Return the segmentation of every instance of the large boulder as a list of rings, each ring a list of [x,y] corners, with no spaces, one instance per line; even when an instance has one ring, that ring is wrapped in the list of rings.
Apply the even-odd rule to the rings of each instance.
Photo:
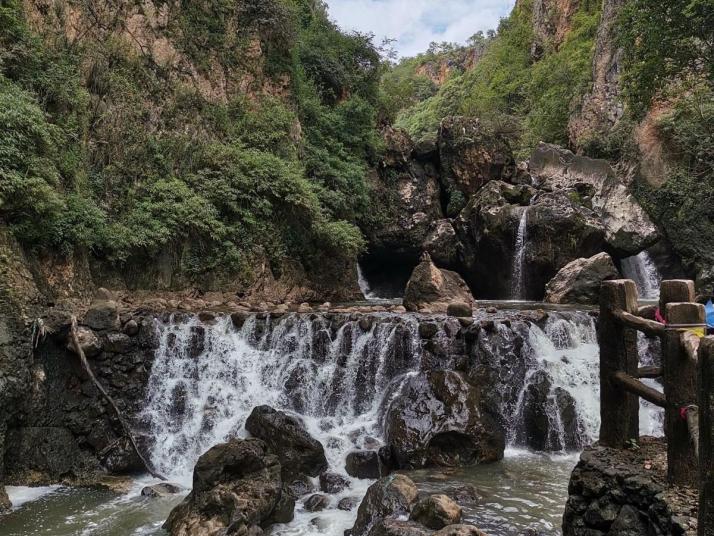
[[[266,527],[275,522],[286,522],[292,519],[294,502],[283,489],[281,477],[281,466],[276,456],[270,453],[266,444],[258,439],[233,439],[226,443],[215,446],[201,456],[194,469],[193,489],[183,502],[172,510],[164,526],[171,536],[216,536],[224,534],[239,534],[260,533],[259,528]]]
[[[351,532],[351,536],[365,536],[370,533],[373,527],[381,521],[388,518],[407,517],[418,498],[418,491],[416,485],[407,477],[403,475],[392,475],[380,479],[369,487],[358,509],[357,518]]]
[[[436,263],[441,266],[448,267],[457,266],[460,244],[451,220],[447,219],[441,219],[432,223],[428,234],[422,246],[423,250],[427,252]]]
[[[473,305],[474,300],[468,287],[460,275],[454,272],[437,268],[433,263],[428,253],[424,253],[419,264],[414,270],[406,288],[404,299],[404,306],[410,311],[427,311],[437,313],[446,313],[450,303],[457,302]]]
[[[104,299],[106,297],[101,297],[92,303],[89,309],[86,313],[82,321],[83,324],[95,330],[119,330],[120,326],[120,320],[118,310],[118,305],[115,301]]]
[[[516,165],[510,145],[505,137],[489,132],[477,118],[463,117],[449,117],[442,120],[439,132],[439,147],[442,187],[447,195],[447,216],[455,216],[462,209],[469,197],[477,192],[483,185],[492,180],[510,181],[516,175]]]
[[[385,437],[397,466],[401,468],[418,468],[430,466],[456,466],[501,460],[505,446],[504,431],[491,415],[481,410],[478,390],[467,382],[461,373],[450,371],[432,371],[421,373],[408,379],[399,394],[389,406],[385,420]]]
[[[599,297],[600,287],[603,281],[617,278],[619,274],[610,256],[603,252],[589,258],[580,258],[565,265],[546,286],[545,302],[556,303],[597,304]]]
[[[300,474],[304,474],[314,477],[326,470],[328,465],[322,444],[311,436],[300,421],[296,418],[267,406],[260,406],[253,409],[245,424],[246,429],[255,437],[263,440],[278,457],[283,469],[283,478],[287,480]]]
[[[604,225],[608,246],[623,256],[634,255],[657,242],[660,236],[656,227],[645,211],[630,192],[626,183],[617,174],[606,160],[599,160],[577,155],[558,146],[541,143],[534,151],[529,161],[529,170],[537,179],[540,185],[551,190],[567,192],[572,196],[582,198],[585,191],[586,201],[598,215]]]

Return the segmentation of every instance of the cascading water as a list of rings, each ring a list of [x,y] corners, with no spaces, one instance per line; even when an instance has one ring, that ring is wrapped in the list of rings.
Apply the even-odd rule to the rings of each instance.
[[[389,321],[375,322],[366,330],[355,320],[345,322],[334,334],[329,327],[304,315],[289,315],[279,319],[249,317],[240,330],[235,329],[229,316],[219,319],[214,325],[206,326],[194,318],[157,323],[160,342],[147,391],[148,395],[142,421],[153,437],[151,458],[156,468],[188,484],[196,459],[210,447],[231,437],[244,435],[243,425],[253,407],[265,404],[300,415],[311,434],[323,443],[329,461],[334,470],[342,470],[347,453],[368,437],[379,437],[378,413],[386,393],[397,392],[389,386],[420,365],[420,348],[416,321],[412,318],[391,317]]]
[[[648,299],[659,299],[659,289],[662,278],[652,258],[647,251],[642,251],[638,255],[626,258],[622,260],[622,270],[624,276],[635,281],[641,298]]]
[[[525,207],[520,219],[515,241],[514,256],[512,270],[512,278],[511,285],[512,287],[511,298],[515,300],[522,299],[524,295],[524,281],[523,272],[527,239],[528,207]]]
[[[359,263],[357,263],[356,266],[359,287],[365,299],[369,301],[377,301],[381,299],[375,292],[373,292],[369,284]]]

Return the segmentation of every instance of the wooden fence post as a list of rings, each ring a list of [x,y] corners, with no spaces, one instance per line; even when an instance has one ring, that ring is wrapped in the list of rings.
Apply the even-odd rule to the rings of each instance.
[[[697,396],[697,363],[686,350],[681,338],[682,331],[670,327],[664,335],[662,347],[664,393],[667,403],[665,410],[665,436],[667,441],[668,479],[671,484],[695,486],[697,479],[697,461],[691,441],[686,419],[681,412],[682,408],[696,404]],[[699,324],[705,321],[705,310],[703,305],[692,303],[667,303],[665,311],[665,316],[668,326]]]
[[[659,305],[661,314],[664,315],[667,303],[680,302],[695,302],[695,291],[694,282],[690,280],[666,280],[661,283]]]
[[[627,392],[613,381],[613,375],[618,372],[623,372],[636,379],[638,370],[637,335],[635,330],[626,327],[613,315],[617,310],[636,314],[638,309],[638,295],[635,283],[630,280],[614,280],[603,282],[600,293],[600,313],[598,321],[598,340],[600,348],[601,424],[599,443],[603,445],[621,449],[628,440],[639,438],[639,402],[638,397]]]
[[[699,346],[698,361],[698,383],[699,429],[699,502],[698,525],[698,536],[714,536],[714,337],[703,338]]]

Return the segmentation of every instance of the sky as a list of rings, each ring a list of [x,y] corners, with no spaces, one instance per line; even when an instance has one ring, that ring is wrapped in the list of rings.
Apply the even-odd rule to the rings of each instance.
[[[495,29],[500,18],[509,14],[516,0],[326,0],[331,17],[342,29],[375,33],[375,43],[379,44],[384,37],[396,39],[395,48],[401,57],[413,56],[426,50],[432,41],[465,43],[468,38],[479,30]]]

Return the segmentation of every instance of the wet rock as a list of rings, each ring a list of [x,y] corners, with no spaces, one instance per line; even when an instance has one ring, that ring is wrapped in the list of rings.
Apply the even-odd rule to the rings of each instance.
[[[433,371],[421,373],[407,380],[400,395],[389,406],[385,420],[386,440],[392,451],[396,465],[400,468],[417,468],[431,466],[456,466],[495,461],[502,459],[505,446],[504,432],[500,425],[487,413],[481,410],[479,403],[479,391],[468,383],[461,373],[450,371]]]
[[[411,519],[433,530],[438,530],[450,525],[458,524],[461,520],[462,511],[460,506],[447,496],[442,494],[428,496],[418,501],[412,510],[410,518]]]
[[[433,322],[421,322],[419,325],[419,334],[422,339],[429,339],[433,337],[433,336],[437,334],[439,329],[437,324]]]
[[[600,287],[603,281],[617,278],[619,274],[610,256],[606,253],[600,253],[592,257],[577,259],[564,266],[546,286],[545,301],[549,303],[560,303],[597,304],[599,299]]]
[[[512,151],[505,137],[489,133],[477,118],[459,117],[449,117],[442,120],[439,133],[439,149],[442,172],[441,183],[448,196],[448,216],[457,215],[469,197],[477,192],[483,185],[492,180],[510,181],[515,175],[516,167]],[[463,200],[460,206],[459,200]]]
[[[122,354],[129,353],[133,348],[133,341],[129,336],[123,333],[112,333],[107,334],[105,338],[104,350],[111,353]]]
[[[279,505],[284,494],[280,475],[281,467],[277,457],[269,452],[267,445],[259,439],[234,440],[215,446],[202,455],[194,468],[193,489],[184,501],[172,510],[164,526],[171,536],[204,535],[260,533],[259,528],[269,524],[274,513],[282,509]]]
[[[582,436],[581,431],[583,426],[577,413],[574,400],[568,392],[560,388],[553,389],[551,379],[547,371],[539,370],[532,376],[523,396],[523,409],[522,420],[525,439],[525,444],[530,448],[540,451],[557,451],[565,449],[570,450],[581,448],[582,444]],[[553,423],[559,423],[561,427],[555,427]]]
[[[179,493],[185,489],[178,485],[164,482],[164,483],[155,484],[153,485],[144,487],[141,492],[141,496],[152,497],[163,497]]]
[[[300,475],[294,479],[286,485],[286,487],[291,496],[296,499],[308,494],[314,491],[314,486],[310,478],[305,475]]]
[[[481,498],[477,488],[475,486],[468,484],[462,484],[464,485],[455,486],[444,490],[444,493],[455,501],[460,505],[469,504],[476,504]]]
[[[351,452],[347,455],[346,462],[346,472],[353,477],[363,479],[374,479],[388,474],[391,468],[388,460],[382,459],[386,456],[380,456],[380,452],[375,450],[361,450]],[[385,455],[389,451],[385,450]]]
[[[417,499],[418,491],[414,483],[407,477],[403,475],[394,475],[382,478],[370,486],[359,507],[356,521],[351,530],[351,536],[366,536],[375,525],[385,518],[407,516],[410,512]]]
[[[462,318],[471,318],[473,313],[473,309],[471,304],[464,302],[455,301],[449,304],[446,312],[448,316]]]
[[[329,500],[327,496],[320,494],[312,494],[304,503],[304,509],[310,512],[315,512],[323,510],[329,506]]]
[[[92,304],[82,320],[83,324],[95,330],[119,330],[120,326],[120,322],[117,303],[113,301],[97,301]]]
[[[233,324],[235,328],[239,330],[243,328],[243,326],[248,318],[250,317],[250,313],[241,311],[237,312],[231,313],[231,319]]]
[[[434,533],[433,536],[486,536],[486,534],[475,526],[467,524],[457,524],[448,526]]]
[[[620,510],[617,516],[611,526],[608,532],[608,536],[639,536],[648,534],[646,519],[637,509],[629,505],[624,505]]]
[[[338,502],[337,508],[344,511],[350,511],[354,509],[359,503],[359,498],[355,497],[345,497]]]
[[[472,305],[474,300],[468,287],[461,277],[457,273],[437,268],[433,263],[429,255],[426,253],[422,255],[420,264],[415,268],[407,284],[404,297],[404,307],[411,311],[422,311],[427,309],[434,313],[446,313],[449,304],[457,301]]]
[[[283,478],[288,479],[300,474],[305,474],[313,477],[317,476],[327,468],[327,462],[322,444],[310,436],[302,423],[296,418],[267,406],[260,406],[253,409],[245,424],[246,429],[254,436],[263,440],[278,457],[283,467]]]
[[[90,358],[98,356],[102,352],[103,348],[99,338],[93,330],[83,326],[79,326],[77,329],[77,336],[80,346],[86,357]],[[71,334],[68,335],[67,350],[77,354]]]
[[[375,524],[369,532],[369,536],[428,536],[433,532],[415,521],[390,518],[381,520]]]
[[[215,313],[211,311],[202,311],[198,313],[198,317],[200,321],[204,323],[211,324],[215,322],[216,320],[216,313]]]
[[[331,494],[335,494],[340,492],[350,486],[350,484],[348,480],[342,476],[335,473],[325,472],[321,474],[319,479],[321,491]]]
[[[123,328],[123,332],[127,335],[131,337],[136,336],[139,331],[139,324],[133,319],[129,319],[125,324]]]
[[[102,463],[110,473],[117,474],[129,474],[144,471],[145,467],[142,461],[136,453],[131,444],[128,438],[122,438],[113,445],[109,451],[105,453]]]

